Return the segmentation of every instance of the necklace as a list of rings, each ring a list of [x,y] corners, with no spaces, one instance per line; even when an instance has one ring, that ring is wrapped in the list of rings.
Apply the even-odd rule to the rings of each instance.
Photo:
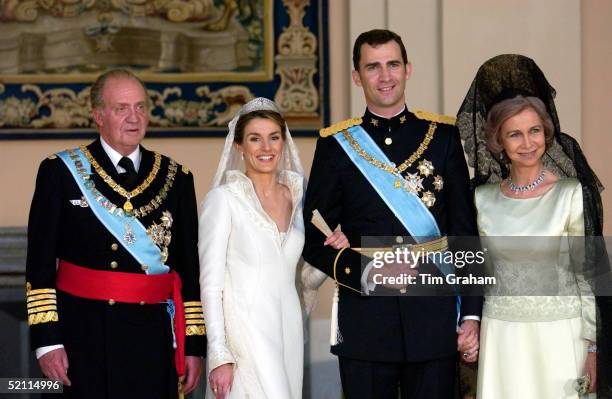
[[[80,146],[81,150],[102,180],[117,193],[126,198],[123,209],[126,213],[131,214],[134,208],[130,200],[145,191],[155,178],[160,169],[161,161],[161,156],[159,153],[155,152],[154,164],[150,173],[144,181],[137,187],[129,192],[112,179],[112,177],[106,173],[94,158],[85,146]]]
[[[545,174],[543,168],[540,173],[536,179],[532,182],[526,185],[516,185],[511,179],[511,177],[508,177],[508,185],[510,190],[515,193],[520,193],[528,191],[532,191],[541,184],[544,180]]]
[[[157,209],[162,205],[163,201],[167,198],[168,192],[172,187],[173,185],[178,166],[174,160],[170,159],[170,164],[169,162],[165,183],[156,196],[146,205],[144,205],[133,211],[134,216],[139,217],[143,217]]]
[[[429,144],[433,138],[437,125],[435,122],[431,122],[425,137],[415,152],[400,165],[395,167],[395,164],[387,164],[377,159],[373,156],[365,151],[346,129],[342,133],[349,143],[358,154],[368,162],[374,166],[398,177],[398,179],[395,183],[395,188],[400,188],[403,178],[401,174],[403,172],[415,162],[423,153],[427,149]]]

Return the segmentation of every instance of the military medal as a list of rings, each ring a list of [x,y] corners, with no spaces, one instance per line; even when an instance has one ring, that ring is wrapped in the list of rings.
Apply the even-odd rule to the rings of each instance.
[[[423,159],[423,160],[419,162],[419,164],[417,168],[421,174],[425,176],[426,177],[433,174],[434,170],[434,166],[433,166],[432,162],[425,159]]]
[[[435,175],[433,184],[436,191],[441,191],[443,187],[444,181],[443,183],[443,178],[440,176],[436,176]]]
[[[123,209],[127,214],[131,214],[133,210],[133,206],[131,202],[129,196],[123,206]]]
[[[429,208],[431,208],[434,204],[436,200],[435,196],[429,191],[428,191],[424,193],[423,194],[421,198],[422,202]]]
[[[406,191],[410,192],[415,193],[415,194],[419,192],[424,188],[423,185],[423,178],[420,178],[417,173],[408,173],[406,177],[406,182],[405,187]]]
[[[128,245],[133,245],[136,241],[136,236],[132,230],[131,225],[127,223],[124,225],[125,231],[123,237],[123,241]]]
[[[160,248],[161,252],[161,258],[162,264],[166,262],[169,256],[168,246],[170,245],[172,237],[171,228],[173,223],[173,219],[172,214],[168,211],[163,211],[161,219],[161,224],[154,223],[146,229],[148,235],[156,245]]]
[[[85,208],[89,206],[87,201],[84,195],[83,197],[82,195],[79,206]]]

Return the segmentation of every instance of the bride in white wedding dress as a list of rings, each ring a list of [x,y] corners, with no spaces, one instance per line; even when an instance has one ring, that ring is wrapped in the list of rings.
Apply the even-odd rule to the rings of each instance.
[[[302,199],[304,187],[304,175],[297,151],[286,125],[276,105],[268,99],[258,98],[246,104],[230,123],[224,151],[211,190],[203,202],[199,225],[200,284],[206,324],[208,344],[207,367],[210,376],[205,398],[276,399],[298,399],[302,397],[303,343],[302,311],[295,283],[296,269],[304,244],[304,222],[302,216]],[[336,232],[328,242],[338,248],[349,244],[342,232]]]

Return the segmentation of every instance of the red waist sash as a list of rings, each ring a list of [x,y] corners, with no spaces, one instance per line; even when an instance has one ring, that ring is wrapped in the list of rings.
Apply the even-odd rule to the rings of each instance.
[[[121,272],[95,270],[75,265],[60,259],[56,279],[56,288],[69,294],[87,299],[102,300],[113,300],[117,302],[155,304],[172,299],[175,305],[174,328],[176,342],[175,363],[178,375],[183,377],[185,370],[184,346],[185,342],[185,320],[184,307],[181,292],[181,283],[180,276],[174,270],[167,274],[155,275],[149,275]]]

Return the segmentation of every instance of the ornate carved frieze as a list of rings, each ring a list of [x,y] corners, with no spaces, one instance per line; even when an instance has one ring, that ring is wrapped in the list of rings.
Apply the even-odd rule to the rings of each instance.
[[[317,38],[308,28],[303,25],[303,20],[305,13],[305,8],[310,4],[310,0],[282,0],[290,17],[289,26],[283,29],[283,33],[279,36],[277,45],[278,53],[275,58],[277,64],[276,72],[281,78],[280,86],[275,95],[275,100],[285,115],[292,117],[309,117],[316,116],[319,105],[319,96],[318,91],[314,84],[314,76],[317,72],[316,60]]]

